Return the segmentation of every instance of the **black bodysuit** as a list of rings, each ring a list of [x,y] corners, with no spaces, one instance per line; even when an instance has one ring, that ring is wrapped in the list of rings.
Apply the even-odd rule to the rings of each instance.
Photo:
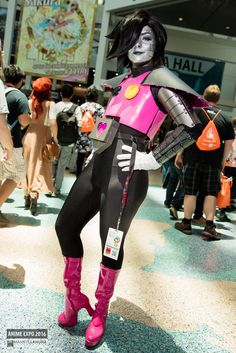
[[[75,182],[61,210],[56,223],[56,230],[62,251],[63,255],[67,257],[76,257],[78,258],[83,256],[83,246],[80,235],[83,228],[100,210],[100,234],[103,252],[109,227],[116,228],[123,196],[123,190],[126,179],[129,172],[124,172],[118,167],[116,155],[121,153],[121,146],[124,144],[132,146],[132,137],[136,135],[137,147],[140,151],[145,151],[145,137],[136,131],[124,126],[120,126],[120,131],[129,135],[130,139],[118,137],[115,138],[112,145],[100,154],[95,155],[88,165],[82,172]],[[132,220],[141,204],[144,200],[148,189],[148,172],[143,170],[133,172],[128,189],[128,195],[126,203],[119,228],[124,234],[118,260],[114,260],[105,256],[102,257],[102,264],[108,268],[117,269],[121,268],[123,260],[123,247],[126,235]]]
[[[67,257],[74,257],[78,258],[83,256],[83,247],[80,235],[84,226],[100,211],[100,234],[103,252],[108,232],[109,227],[116,228],[120,213],[124,187],[126,179],[130,172],[124,172],[118,165],[117,155],[122,153],[122,144],[133,146],[135,140],[138,151],[145,151],[145,141],[146,135],[125,125],[120,124],[117,134],[111,146],[100,154],[96,154],[75,182],[59,214],[56,224],[56,230],[62,251],[63,255]],[[174,76],[169,74],[168,69],[162,69],[159,71],[154,69],[154,74],[147,78],[152,89],[153,96],[158,95],[158,90],[155,90],[155,80],[160,79],[163,88],[164,86],[164,78],[170,76],[169,81],[173,81],[173,85],[179,87],[179,91],[174,88],[167,90],[163,89],[159,95],[162,101],[155,100],[158,108],[171,116],[179,126],[156,148],[152,152],[157,162],[163,163],[177,153],[179,149],[193,143],[198,136],[199,132],[198,126],[199,120],[194,120],[191,112],[185,102],[189,102],[190,108],[192,104],[191,100],[199,106],[205,105],[203,100],[194,93],[189,87]],[[130,179],[125,207],[123,211],[119,228],[124,234],[118,259],[114,260],[108,257],[103,255],[102,260],[102,264],[107,267],[113,269],[120,269],[123,261],[123,247],[126,235],[132,220],[143,201],[146,195],[148,187],[148,172],[145,170],[134,170]],[[117,86],[113,87],[114,94],[118,93],[119,82],[117,82]],[[135,76],[144,72],[142,67],[139,74],[136,69]],[[185,93],[185,89],[187,93],[182,100],[181,95]]]

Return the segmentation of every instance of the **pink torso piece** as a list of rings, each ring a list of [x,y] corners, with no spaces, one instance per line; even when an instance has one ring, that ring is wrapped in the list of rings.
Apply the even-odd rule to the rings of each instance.
[[[158,107],[154,99],[149,85],[142,85],[141,83],[150,72],[146,72],[136,77],[129,77],[123,80],[119,85],[121,88],[117,95],[112,97],[108,104],[105,112],[105,116],[118,117],[120,118],[120,123],[124,125],[128,126],[145,134],[151,139],[154,137],[159,128],[166,116]]]

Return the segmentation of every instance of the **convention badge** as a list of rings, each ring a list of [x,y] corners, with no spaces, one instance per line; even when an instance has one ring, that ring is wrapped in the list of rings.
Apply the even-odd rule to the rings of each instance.
[[[107,237],[104,250],[103,255],[112,259],[117,260],[118,258],[122,240],[123,235],[123,231],[118,230],[113,228],[109,228]]]

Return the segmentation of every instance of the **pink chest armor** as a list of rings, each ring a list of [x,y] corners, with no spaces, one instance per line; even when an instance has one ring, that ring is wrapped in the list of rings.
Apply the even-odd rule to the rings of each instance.
[[[142,85],[141,83],[144,79],[150,72],[146,72],[136,77],[131,77],[126,79],[122,82],[120,84],[121,89],[116,96],[112,97],[108,104],[105,112],[105,116],[118,117],[120,118],[120,123],[124,125],[128,126],[145,134],[151,139],[153,138],[162,123],[165,118],[166,114],[161,111],[156,104],[154,99],[149,85]],[[131,98],[126,98],[128,92],[131,88],[131,92],[134,86],[135,93],[131,94]]]

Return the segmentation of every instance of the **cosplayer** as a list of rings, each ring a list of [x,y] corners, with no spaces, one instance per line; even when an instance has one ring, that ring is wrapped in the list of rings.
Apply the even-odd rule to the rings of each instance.
[[[109,304],[123,261],[123,250],[125,238],[133,218],[146,196],[148,185],[148,169],[158,169],[162,163],[176,154],[179,150],[188,146],[194,142],[199,135],[201,130],[199,121],[192,111],[192,107],[206,106],[206,102],[194,91],[163,66],[164,52],[167,37],[165,30],[158,20],[144,11],[139,11],[121,20],[108,37],[114,41],[107,58],[118,58],[119,63],[130,68],[130,73],[106,81],[105,85],[112,89],[113,94],[105,112],[103,127],[106,126],[106,118],[113,119],[117,122],[116,127],[117,131],[112,141],[107,144],[107,148],[97,152],[75,182],[65,202],[56,222],[56,229],[65,262],[64,282],[66,287],[65,311],[59,316],[58,321],[61,326],[73,326],[77,324],[77,313],[83,307],[93,317],[86,331],[85,340],[86,346],[93,347],[99,343],[104,333]],[[83,251],[83,245],[80,237],[81,229],[100,211],[100,233],[102,248],[102,256],[97,287],[95,294],[97,301],[94,311],[90,306],[88,298],[80,290],[80,286]],[[161,144],[149,153],[146,152],[146,141],[153,138],[168,113],[178,126]],[[95,128],[99,129],[98,124]]]

